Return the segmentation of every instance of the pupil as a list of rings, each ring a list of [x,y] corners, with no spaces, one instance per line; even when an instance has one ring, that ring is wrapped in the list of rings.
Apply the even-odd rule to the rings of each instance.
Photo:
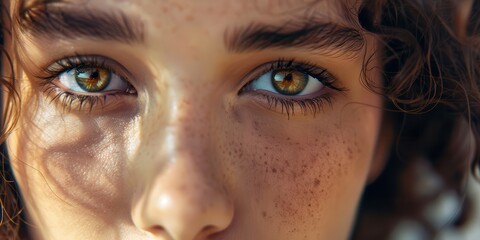
[[[81,69],[76,69],[75,74],[75,79],[79,87],[88,92],[98,92],[106,88],[110,82],[111,74],[108,70],[101,68],[79,68]]]
[[[276,70],[276,71],[272,72],[271,79],[272,84],[276,91],[277,91],[281,94],[286,95],[296,95],[302,92],[305,88],[308,82],[309,76],[308,74],[303,73],[299,71],[286,69]]]
[[[95,79],[99,77],[99,73],[98,70],[96,70],[92,72],[90,76],[90,78],[94,78]]]
[[[293,79],[292,73],[288,73],[284,78],[285,81],[291,82]]]

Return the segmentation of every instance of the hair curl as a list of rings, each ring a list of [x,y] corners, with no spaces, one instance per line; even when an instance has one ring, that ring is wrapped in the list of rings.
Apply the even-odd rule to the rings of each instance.
[[[469,198],[465,193],[465,184],[470,173],[478,176],[480,158],[480,0],[456,0],[364,0],[354,14],[364,31],[377,37],[383,45],[382,59],[383,65],[383,85],[375,85],[365,77],[361,80],[371,90],[384,96],[386,109],[384,118],[391,122],[395,138],[385,169],[376,181],[366,188],[359,210],[357,222],[352,238],[357,239],[386,239],[401,219],[414,219],[424,225],[431,237],[435,236],[440,229],[426,219],[422,212],[436,197],[447,191],[453,191],[464,199],[463,210],[449,225],[460,226],[468,217]],[[2,144],[2,166],[0,182],[0,202],[2,209],[2,216],[0,224],[0,239],[22,239],[28,236],[22,216],[21,198],[8,162],[6,156],[5,145]],[[0,140],[3,143],[15,124],[18,116],[19,99],[15,86],[15,78],[11,76],[1,76],[0,81],[4,102],[2,102],[3,111]],[[416,169],[421,166],[439,177],[444,184],[442,188],[425,195],[419,194],[414,186],[419,178]],[[11,37],[11,25],[1,21],[0,42],[4,61],[1,65],[2,69],[12,68],[12,64],[3,47],[5,37]],[[8,20],[8,10],[2,5],[1,17],[3,21]],[[365,71],[367,71],[368,59],[365,60]]]

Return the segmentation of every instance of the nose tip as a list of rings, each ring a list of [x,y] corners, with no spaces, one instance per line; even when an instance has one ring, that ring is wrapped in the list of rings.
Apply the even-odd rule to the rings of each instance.
[[[184,240],[205,239],[210,235],[223,230],[228,227],[232,219],[233,211],[230,211],[231,208],[223,203],[217,202],[206,203],[186,201],[180,202],[179,201],[164,195],[159,202],[158,210],[154,211],[149,211],[151,215],[147,230],[156,234],[163,232],[163,234],[168,235],[171,239],[180,240]],[[155,216],[153,215],[157,212]]]
[[[139,201],[138,206],[134,207],[134,222],[145,231],[161,239],[188,240],[196,240],[205,239],[212,234],[220,232],[229,226],[233,218],[233,205],[228,199],[225,193],[218,182],[212,181],[198,173],[187,173],[182,171],[182,163],[177,162],[170,166],[168,170],[156,177],[151,185]]]

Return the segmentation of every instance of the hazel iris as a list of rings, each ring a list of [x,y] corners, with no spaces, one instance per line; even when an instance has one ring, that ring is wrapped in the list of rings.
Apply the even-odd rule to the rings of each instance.
[[[77,68],[74,75],[76,81],[80,88],[88,92],[98,92],[103,90],[107,87],[110,82],[111,78],[111,72],[103,68],[95,67],[89,67],[85,68]]]
[[[280,93],[286,95],[294,95],[298,94],[304,90],[307,84],[309,79],[309,75],[305,73],[299,71],[286,69],[279,69],[281,70],[276,70],[272,72],[271,79],[273,87]]]

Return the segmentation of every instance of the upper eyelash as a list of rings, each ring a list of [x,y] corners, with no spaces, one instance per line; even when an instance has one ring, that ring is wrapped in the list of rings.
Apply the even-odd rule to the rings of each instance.
[[[76,55],[74,56],[66,57],[56,61],[52,64],[45,68],[45,73],[48,75],[40,78],[47,80],[53,80],[60,74],[75,68],[88,67],[93,67],[104,68],[113,73],[117,74],[115,70],[106,63],[106,59],[93,55]]]
[[[280,59],[266,64],[269,65],[265,68],[265,64],[261,66],[262,70],[260,70],[260,74],[256,74],[256,78],[270,71],[278,69],[294,69],[294,70],[306,73],[318,79],[326,86],[335,90],[340,91],[344,91],[348,90],[342,87],[334,85],[336,82],[336,78],[330,74],[327,70],[312,63],[304,61],[297,61],[294,59]],[[328,74],[328,77],[322,76],[324,74]]]

